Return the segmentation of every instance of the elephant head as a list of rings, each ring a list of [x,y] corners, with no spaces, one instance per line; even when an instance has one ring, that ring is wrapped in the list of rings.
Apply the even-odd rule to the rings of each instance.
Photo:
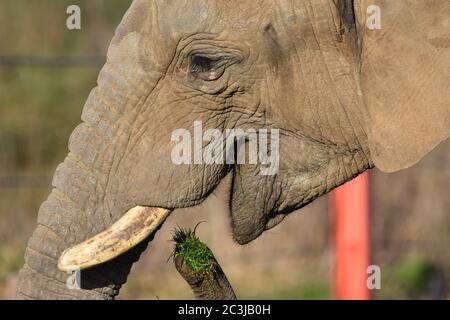
[[[385,171],[396,171],[413,165],[450,134],[450,7],[447,1],[406,1],[298,0],[218,1],[202,0],[135,0],[117,30],[108,52],[107,61],[83,109],[82,122],[74,131],[70,139],[68,156],[55,172],[52,193],[40,208],[37,227],[29,242],[19,279],[18,294],[19,298],[106,299],[114,297],[154,232],[172,209],[199,205],[228,175],[231,182],[225,186],[234,240],[243,245],[276,225],[289,213],[303,206],[375,165]],[[248,136],[226,147],[227,135],[215,135],[234,129],[267,134],[268,155],[277,155],[276,171],[262,175],[267,163],[206,161],[199,155],[214,143],[235,158],[240,148],[251,149]],[[58,270],[57,263],[63,251],[74,246],[78,249],[69,256],[76,262],[85,258],[81,290],[69,290],[66,285],[67,274]],[[211,134],[209,138],[194,142],[192,163],[178,163],[172,158],[178,145],[173,132],[192,133],[200,129]],[[368,29],[366,21],[371,18],[370,4],[381,10],[381,29]]]

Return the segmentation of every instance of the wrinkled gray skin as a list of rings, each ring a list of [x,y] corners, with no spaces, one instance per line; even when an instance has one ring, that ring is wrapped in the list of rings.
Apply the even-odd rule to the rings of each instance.
[[[284,1],[136,0],[117,30],[108,53],[108,60],[83,110],[81,125],[76,128],[69,141],[70,153],[56,171],[53,183],[54,189],[39,211],[38,224],[26,251],[26,263],[20,273],[17,296],[26,299],[109,299],[114,297],[126,279],[133,262],[137,260],[150,239],[115,260],[82,272],[82,290],[67,290],[65,283],[67,276],[55,267],[62,251],[104,230],[135,205],[174,208],[193,206],[202,202],[229,173],[232,177],[229,196],[233,237],[239,243],[244,245],[280,222],[285,215],[305,205],[374,165],[392,171],[411,165],[448,135],[448,110],[438,104],[448,86],[447,76],[440,73],[429,81],[422,81],[428,101],[417,97],[408,101],[408,91],[416,90],[413,74],[422,71],[409,59],[409,66],[402,66],[401,46],[391,45],[397,41],[408,41],[409,37],[369,34],[364,31],[364,5],[350,0]],[[262,176],[257,165],[239,165],[238,175],[236,165],[173,165],[170,156],[175,142],[170,141],[172,130],[179,128],[192,129],[195,120],[202,120],[204,128],[280,129],[280,167],[276,176]],[[412,13],[433,23],[428,30],[426,22],[411,31],[415,36],[426,29],[426,37],[439,39],[427,46],[431,52],[421,52],[421,62],[440,50],[443,62],[449,55],[439,31],[449,20],[422,7],[421,1],[411,1],[409,9],[405,11],[390,2],[378,1],[386,12],[383,22],[387,26],[395,18],[401,31]],[[427,127],[427,123],[415,123],[410,119],[426,119],[434,124],[432,132],[415,134]],[[422,117],[417,101],[437,106]],[[379,114],[374,111],[377,105],[389,105],[389,111]],[[402,105],[407,105],[419,115],[402,120],[411,112]],[[433,4],[436,8],[448,15],[448,6]],[[444,69],[445,63],[434,59],[436,70]],[[364,47],[372,41],[379,41],[379,46]],[[381,79],[372,74],[374,69],[382,75]],[[207,58],[199,65],[198,56]],[[380,53],[383,48],[391,54]]]

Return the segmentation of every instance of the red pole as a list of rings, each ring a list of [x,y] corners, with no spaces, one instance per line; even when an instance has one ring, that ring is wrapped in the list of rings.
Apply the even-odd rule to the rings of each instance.
[[[368,173],[364,173],[356,178],[333,191],[331,195],[331,205],[333,224],[334,265],[333,286],[334,295],[335,299],[344,300],[366,300],[370,298],[369,291],[367,287],[367,269],[369,261],[369,190]]]

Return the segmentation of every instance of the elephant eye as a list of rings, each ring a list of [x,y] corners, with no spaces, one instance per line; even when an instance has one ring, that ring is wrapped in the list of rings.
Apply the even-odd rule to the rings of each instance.
[[[190,68],[190,72],[193,74],[201,73],[202,72],[207,72],[211,70],[213,66],[214,62],[213,60],[205,56],[199,55],[194,55],[191,59]]]
[[[216,80],[221,77],[224,72],[228,59],[223,59],[220,57],[210,57],[206,55],[200,54],[196,54],[190,57],[189,66],[189,70],[190,74],[196,78],[199,78],[205,81],[211,81]]]

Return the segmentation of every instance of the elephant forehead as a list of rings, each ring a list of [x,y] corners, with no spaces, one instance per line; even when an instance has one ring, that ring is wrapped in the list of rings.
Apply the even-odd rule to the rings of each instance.
[[[284,30],[290,36],[299,35],[307,35],[311,33],[313,17],[319,19],[318,24],[322,23],[328,26],[330,21],[334,21],[333,17],[333,6],[324,6],[322,1],[318,2],[282,0],[254,0],[250,1],[226,0],[135,0],[116,32],[115,42],[119,42],[129,33],[136,32],[152,39],[156,37],[167,42],[175,42],[181,38],[194,34],[203,32],[219,34],[224,33],[234,35],[240,40],[244,40],[247,35],[250,40],[256,36],[255,32],[263,34],[266,27],[271,24],[278,31]]]
[[[159,23],[162,32],[173,33],[183,33],[187,34],[199,32],[221,32],[225,30],[240,30],[251,29],[260,22],[265,20],[272,12],[273,2],[265,0],[252,1],[220,0],[213,1],[209,0],[174,0],[170,1],[164,0],[157,0],[155,3],[158,13]]]
[[[174,40],[198,33],[222,34],[229,40],[245,41],[251,43],[267,37],[268,34],[273,41],[273,35],[277,35],[283,47],[292,41],[302,45],[306,42],[312,46],[318,45],[318,37],[323,44],[334,40],[329,37],[339,28],[339,19],[337,7],[334,3],[326,0],[322,1],[288,0],[254,0],[250,1],[234,0],[156,0],[152,2],[155,8],[158,30],[165,38]]]

